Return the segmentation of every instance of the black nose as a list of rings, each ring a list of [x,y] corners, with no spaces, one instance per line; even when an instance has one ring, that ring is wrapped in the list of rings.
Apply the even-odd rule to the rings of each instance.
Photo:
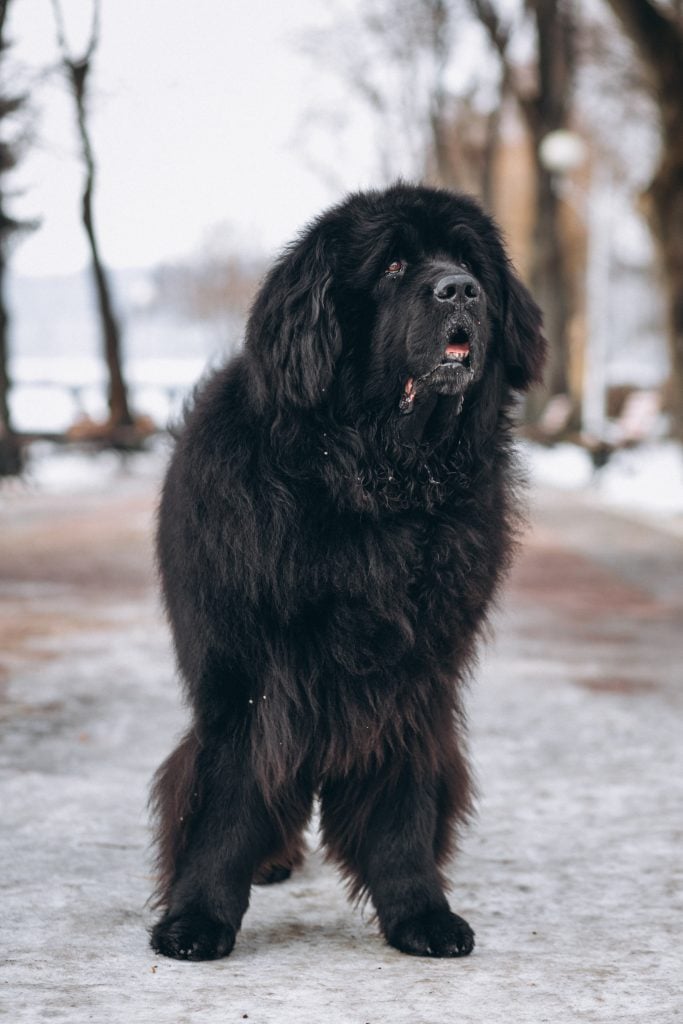
[[[471,275],[464,273],[456,273],[444,276],[439,280],[434,288],[434,294],[437,300],[444,302],[460,302],[465,303],[479,298],[480,288],[476,281]]]

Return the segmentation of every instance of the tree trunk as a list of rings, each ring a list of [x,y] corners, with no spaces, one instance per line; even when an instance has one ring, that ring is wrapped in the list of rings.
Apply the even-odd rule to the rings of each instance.
[[[9,405],[10,383],[8,369],[9,356],[8,335],[9,319],[5,302],[6,264],[6,245],[8,235],[18,227],[17,222],[8,217],[5,212],[2,192],[0,192],[0,476],[19,474],[22,467],[22,454],[19,440],[12,427]],[[14,160],[11,148],[6,142],[0,142],[0,170],[7,170],[13,165]],[[7,1],[3,0],[0,4],[0,56],[6,50],[6,44],[4,30],[7,11]],[[6,114],[22,102],[2,97],[2,113]]]
[[[569,395],[569,340],[568,331],[575,291],[566,257],[566,238],[561,219],[561,206],[552,173],[544,166],[540,156],[540,146],[545,136],[557,130],[566,128],[570,114],[575,65],[574,28],[572,9],[560,0],[529,0],[536,21],[538,82],[535,100],[522,103],[532,143],[535,168],[536,204],[531,271],[532,290],[543,312],[546,336],[549,342],[548,362],[542,387],[528,397],[526,407],[527,418],[535,420],[553,395]]]
[[[0,241],[0,476],[13,475],[20,472],[22,465],[21,451],[19,440],[12,427],[8,399],[10,384],[7,365],[8,361],[8,318],[4,297],[5,275],[5,260]]]
[[[647,194],[649,220],[656,242],[663,270],[667,302],[667,316],[671,371],[671,384],[667,403],[672,417],[672,432],[683,442],[683,117],[676,146],[681,152],[669,151],[658,169]]]
[[[609,0],[610,5],[636,49],[648,73],[659,108],[662,128],[662,153],[658,168],[646,195],[648,219],[657,247],[663,271],[667,300],[671,379],[669,405],[672,417],[672,433],[683,441],[683,25],[679,12],[672,11],[668,14],[648,0]]]
[[[527,397],[527,417],[533,422],[541,413],[552,395],[569,394],[568,368],[569,364],[569,352],[567,327],[570,315],[570,297],[572,286],[568,273],[564,251],[564,239],[561,221],[561,205],[555,190],[552,176],[538,158],[540,139],[534,141],[536,200],[530,275],[531,290],[543,313],[546,337],[551,340],[543,385],[537,388]]]
[[[495,211],[495,190],[494,183],[496,162],[500,151],[501,139],[502,111],[507,97],[508,87],[504,77],[501,83],[498,102],[486,117],[485,128],[485,140],[482,155],[481,186],[481,200],[486,210],[491,213]]]
[[[540,143],[547,134],[567,127],[570,115],[575,65],[574,11],[571,4],[560,0],[526,0],[525,8],[531,13],[535,24],[536,44],[535,66],[536,85],[530,89],[525,76],[521,76],[509,56],[510,29],[504,26],[499,14],[498,5],[490,0],[469,0],[500,58],[504,85],[514,96],[527,129],[533,150],[536,196],[532,244],[530,284],[535,298],[543,312],[549,357],[544,386],[533,390],[525,404],[525,417],[530,423],[538,419],[551,396],[558,394],[569,395],[569,352],[568,327],[574,299],[574,284],[564,253],[564,231],[560,214],[560,201],[554,189],[552,175],[542,164],[539,154]]]
[[[105,359],[108,371],[109,381],[108,400],[110,412],[110,421],[113,427],[130,426],[133,422],[128,402],[127,391],[121,367],[121,348],[119,327],[113,309],[107,277],[100,256],[94,229],[92,205],[93,176],[89,169],[82,201],[82,218],[91,249],[92,270],[99,312],[103,338]]]
[[[435,167],[436,176],[439,186],[449,188],[457,191],[463,187],[458,177],[453,162],[449,136],[452,129],[452,124],[446,123],[441,109],[433,102],[429,117],[431,133],[431,144]]]
[[[110,425],[113,430],[133,425],[121,363],[121,333],[113,306],[107,273],[100,257],[94,225],[93,208],[93,198],[95,179],[95,165],[86,117],[86,88],[91,66],[91,57],[97,45],[99,20],[99,6],[96,0],[93,9],[93,28],[89,47],[84,57],[79,60],[69,57],[59,0],[53,0],[59,40],[62,51],[64,67],[68,76],[76,106],[77,122],[86,174],[82,199],[82,218],[91,251],[91,264],[102,332],[103,348],[109,379],[108,398],[110,413]]]

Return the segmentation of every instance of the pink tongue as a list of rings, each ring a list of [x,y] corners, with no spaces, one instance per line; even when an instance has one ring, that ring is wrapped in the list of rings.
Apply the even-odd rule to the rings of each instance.
[[[461,355],[465,355],[469,354],[470,349],[469,345],[465,344],[455,345],[457,344],[449,344],[446,349],[446,354]]]

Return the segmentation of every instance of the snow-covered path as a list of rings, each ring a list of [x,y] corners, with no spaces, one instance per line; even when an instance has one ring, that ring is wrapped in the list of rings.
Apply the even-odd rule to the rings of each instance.
[[[537,1022],[674,1022],[682,1015],[680,958],[682,790],[683,542],[674,536],[583,505],[571,493],[539,492],[533,528],[496,620],[496,641],[485,654],[470,693],[471,747],[480,791],[479,814],[451,871],[453,905],[477,930],[477,950],[465,960],[439,961],[405,957],[384,945],[369,916],[350,907],[335,873],[314,850],[301,873],[284,885],[256,889],[236,947],[229,959],[204,965],[158,959],[148,946],[150,871],[145,803],[148,780],[183,723],[167,637],[154,594],[149,548],[154,482],[135,479],[78,498],[18,494],[0,505],[1,748],[0,769],[2,1008],[12,1024],[43,1021],[172,1024],[188,1022],[270,1024],[485,1024]]]

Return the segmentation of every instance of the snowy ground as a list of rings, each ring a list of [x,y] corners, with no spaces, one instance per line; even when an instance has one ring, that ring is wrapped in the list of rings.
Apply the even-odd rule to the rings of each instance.
[[[574,492],[586,505],[624,512],[633,517],[643,517],[660,528],[683,535],[683,449],[677,442],[660,440],[615,452],[605,466],[596,471],[585,448],[569,443],[547,448],[528,443],[522,446],[523,459],[534,485]],[[112,452],[101,453],[96,459],[77,449],[46,443],[33,444],[25,481],[19,484],[5,483],[0,486],[0,504],[9,491],[32,491],[71,494],[97,490],[113,479],[121,480],[121,457]],[[150,452],[129,458],[124,463],[125,477],[145,477],[158,472],[168,447],[168,441],[161,435]]]
[[[145,795],[150,776],[183,724],[165,630],[155,597],[149,551],[158,460],[129,462],[122,476],[92,469],[88,486],[77,473],[67,488],[40,476],[0,495],[0,584],[1,840],[4,977],[0,1004],[13,1024],[41,1021],[178,1024],[186,1022],[272,1024],[407,1024],[565,1022],[676,1022],[680,1017],[681,825],[683,766],[680,723],[683,650],[683,544],[675,532],[596,507],[584,493],[545,487],[536,492],[532,530],[498,616],[495,642],[487,651],[470,692],[471,747],[481,795],[478,814],[451,872],[453,905],[477,931],[477,949],[464,961],[435,961],[405,957],[383,945],[369,916],[348,906],[340,881],[315,849],[299,876],[279,887],[256,890],[234,953],[225,962],[184,964],[156,957],[148,946],[150,873]]]
[[[683,451],[677,442],[659,440],[616,451],[604,467],[596,471],[586,450],[573,444],[561,444],[550,449],[528,444],[525,452],[534,482],[577,493],[590,506],[606,508],[642,517],[663,529],[672,530],[683,537]]]

